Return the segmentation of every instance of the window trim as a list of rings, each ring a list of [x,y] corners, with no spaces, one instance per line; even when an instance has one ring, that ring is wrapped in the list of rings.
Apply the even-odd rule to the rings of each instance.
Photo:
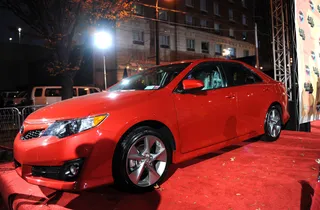
[[[182,84],[182,82],[193,72],[197,70],[195,68],[202,64],[208,63],[212,63],[215,64],[220,67],[220,71],[222,79],[223,79],[224,87],[213,89],[203,90],[199,90],[199,92],[211,91],[215,91],[223,89],[228,88],[227,83],[227,79],[224,73],[224,70],[221,64],[223,62],[219,61],[204,61],[199,63],[190,69],[186,75],[181,79],[177,85],[173,90],[173,93],[180,94],[182,94],[189,93],[184,91],[179,89],[179,88]]]
[[[264,84],[264,81],[262,77],[260,76],[255,72],[249,68],[240,63],[236,62],[228,61],[221,61],[221,66],[223,70],[224,75],[226,79],[226,88],[230,88],[235,87],[244,86],[255,85]],[[226,78],[228,78],[226,74],[226,71],[223,65],[224,64],[226,63],[227,64],[236,64],[242,67],[242,68],[247,70],[251,72],[252,74],[253,75],[257,77],[262,81],[260,82],[256,82],[255,80],[255,83],[249,84],[235,85],[229,86],[228,79]]]

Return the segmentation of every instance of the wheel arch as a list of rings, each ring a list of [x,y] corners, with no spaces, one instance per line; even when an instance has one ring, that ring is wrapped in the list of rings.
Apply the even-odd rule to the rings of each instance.
[[[169,143],[173,152],[174,151],[176,150],[176,141],[172,132],[168,126],[161,122],[156,120],[146,120],[144,121],[143,121],[136,123],[133,125],[123,133],[121,137],[119,142],[121,142],[130,132],[139,127],[146,126],[148,126],[154,129],[160,133],[168,137],[169,139]]]

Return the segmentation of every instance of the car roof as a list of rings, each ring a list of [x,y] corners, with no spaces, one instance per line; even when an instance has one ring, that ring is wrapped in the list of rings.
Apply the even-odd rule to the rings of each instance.
[[[203,59],[198,59],[186,60],[171,62],[166,64],[158,65],[159,67],[161,66],[165,66],[177,64],[188,63],[198,63],[211,61],[222,62],[226,62],[235,63],[244,64],[248,65],[247,64],[243,62],[238,60],[234,60],[221,58],[201,58]]]

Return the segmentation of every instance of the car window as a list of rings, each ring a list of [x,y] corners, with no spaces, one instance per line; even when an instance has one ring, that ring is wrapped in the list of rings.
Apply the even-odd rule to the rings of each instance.
[[[77,89],[75,88],[73,88],[73,96],[76,97],[77,95]]]
[[[99,92],[99,91],[93,88],[90,88],[90,93],[93,94],[91,93],[95,93]]]
[[[225,87],[225,83],[220,66],[216,63],[212,62],[206,62],[198,65],[187,75],[187,79],[194,79],[203,81],[205,87],[201,90],[211,90]]]
[[[85,88],[78,88],[79,97],[80,96],[87,95],[87,89]]]
[[[59,88],[48,88],[47,90],[46,88],[45,95],[47,97],[61,97],[61,89]]]
[[[238,63],[235,63],[229,62],[227,63],[222,63],[223,69],[227,79],[227,82],[228,86],[237,86],[251,84],[259,83],[263,81],[258,75],[251,70],[242,65]]]
[[[35,97],[41,97],[43,92],[43,89],[41,88],[37,88],[35,91]]]

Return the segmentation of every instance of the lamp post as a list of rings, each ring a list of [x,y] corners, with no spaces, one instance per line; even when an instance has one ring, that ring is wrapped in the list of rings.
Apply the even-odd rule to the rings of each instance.
[[[103,57],[104,75],[104,86],[106,90],[107,88],[107,78],[106,65],[106,61],[105,50],[109,48],[111,48],[110,47],[112,43],[112,38],[111,34],[108,33],[104,31],[102,31],[94,34],[94,45],[99,49],[103,50]]]
[[[21,32],[22,30],[19,26],[18,30],[19,34],[19,45],[21,42]]]
[[[160,52],[159,45],[159,0],[156,0],[156,40],[155,38],[156,44],[156,65],[160,65],[160,59],[159,50]]]

